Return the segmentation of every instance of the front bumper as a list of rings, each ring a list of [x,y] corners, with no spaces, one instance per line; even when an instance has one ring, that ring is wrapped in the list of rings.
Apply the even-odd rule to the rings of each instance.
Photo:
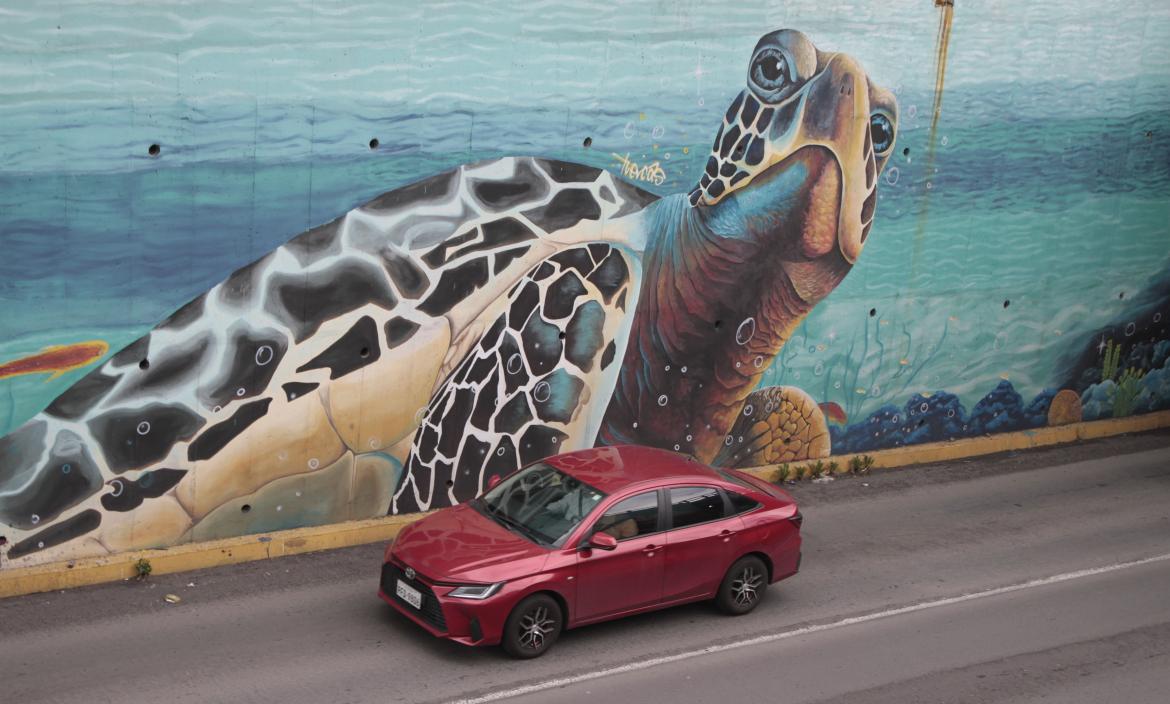
[[[413,579],[407,579],[401,566],[390,561],[383,565],[379,597],[407,617],[435,636],[470,645],[494,645],[500,642],[503,626],[511,607],[503,592],[483,601],[446,597],[453,587],[435,583],[419,574]],[[399,578],[423,594],[423,605],[417,609],[396,595],[396,583]]]

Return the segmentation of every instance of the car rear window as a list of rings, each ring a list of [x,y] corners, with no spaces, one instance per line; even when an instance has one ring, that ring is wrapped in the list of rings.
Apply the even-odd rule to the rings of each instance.
[[[732,515],[737,515],[754,509],[762,505],[753,499],[733,491],[728,490],[726,493],[731,503],[732,509]]]
[[[680,528],[719,519],[724,517],[724,503],[718,489],[710,487],[684,487],[670,489],[672,528]]]

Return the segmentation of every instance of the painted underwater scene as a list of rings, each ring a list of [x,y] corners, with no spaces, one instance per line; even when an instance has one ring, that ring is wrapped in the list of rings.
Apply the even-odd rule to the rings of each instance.
[[[41,5],[6,11],[0,85],[0,516],[23,555],[128,549],[422,509],[463,501],[520,464],[575,447],[639,441],[726,465],[751,466],[1153,412],[1170,408],[1170,132],[1170,9],[1072,2],[1057,10],[995,3],[962,8],[954,20],[945,90],[936,61],[939,10],[931,3],[904,1],[843,8],[752,2],[661,12],[650,5],[563,3],[546,12],[506,6],[487,14],[460,2],[388,14],[380,4],[267,3],[256,19],[229,3],[140,8]],[[49,45],[35,69],[26,58]],[[1123,42],[1143,59],[1110,48]]]

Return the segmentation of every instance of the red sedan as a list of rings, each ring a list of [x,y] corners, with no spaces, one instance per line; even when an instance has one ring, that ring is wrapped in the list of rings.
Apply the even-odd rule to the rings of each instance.
[[[564,629],[675,605],[714,598],[719,607],[730,614],[747,614],[763,599],[767,585],[795,574],[800,564],[801,515],[792,497],[778,487],[736,470],[716,470],[682,455],[655,449],[627,446],[590,449],[548,458],[521,469],[470,502],[438,511],[404,528],[385,553],[379,596],[434,635],[470,645],[500,644],[513,656],[530,659],[548,650]]]

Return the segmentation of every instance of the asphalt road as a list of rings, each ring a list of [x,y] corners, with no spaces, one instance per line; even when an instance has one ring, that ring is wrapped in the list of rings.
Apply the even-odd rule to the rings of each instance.
[[[1170,558],[1170,515],[1170,433],[1162,432],[1061,448],[793,486],[805,516],[805,555],[801,574],[774,587],[753,615],[727,618],[707,605],[693,605],[568,632],[545,658],[513,662],[496,649],[471,649],[433,639],[376,599],[379,545],[83,589],[0,601],[0,702],[376,702],[485,701],[526,688],[516,702],[707,702],[723,700],[805,702],[1165,702],[1170,691]],[[177,606],[163,602],[169,592],[183,597]]]

